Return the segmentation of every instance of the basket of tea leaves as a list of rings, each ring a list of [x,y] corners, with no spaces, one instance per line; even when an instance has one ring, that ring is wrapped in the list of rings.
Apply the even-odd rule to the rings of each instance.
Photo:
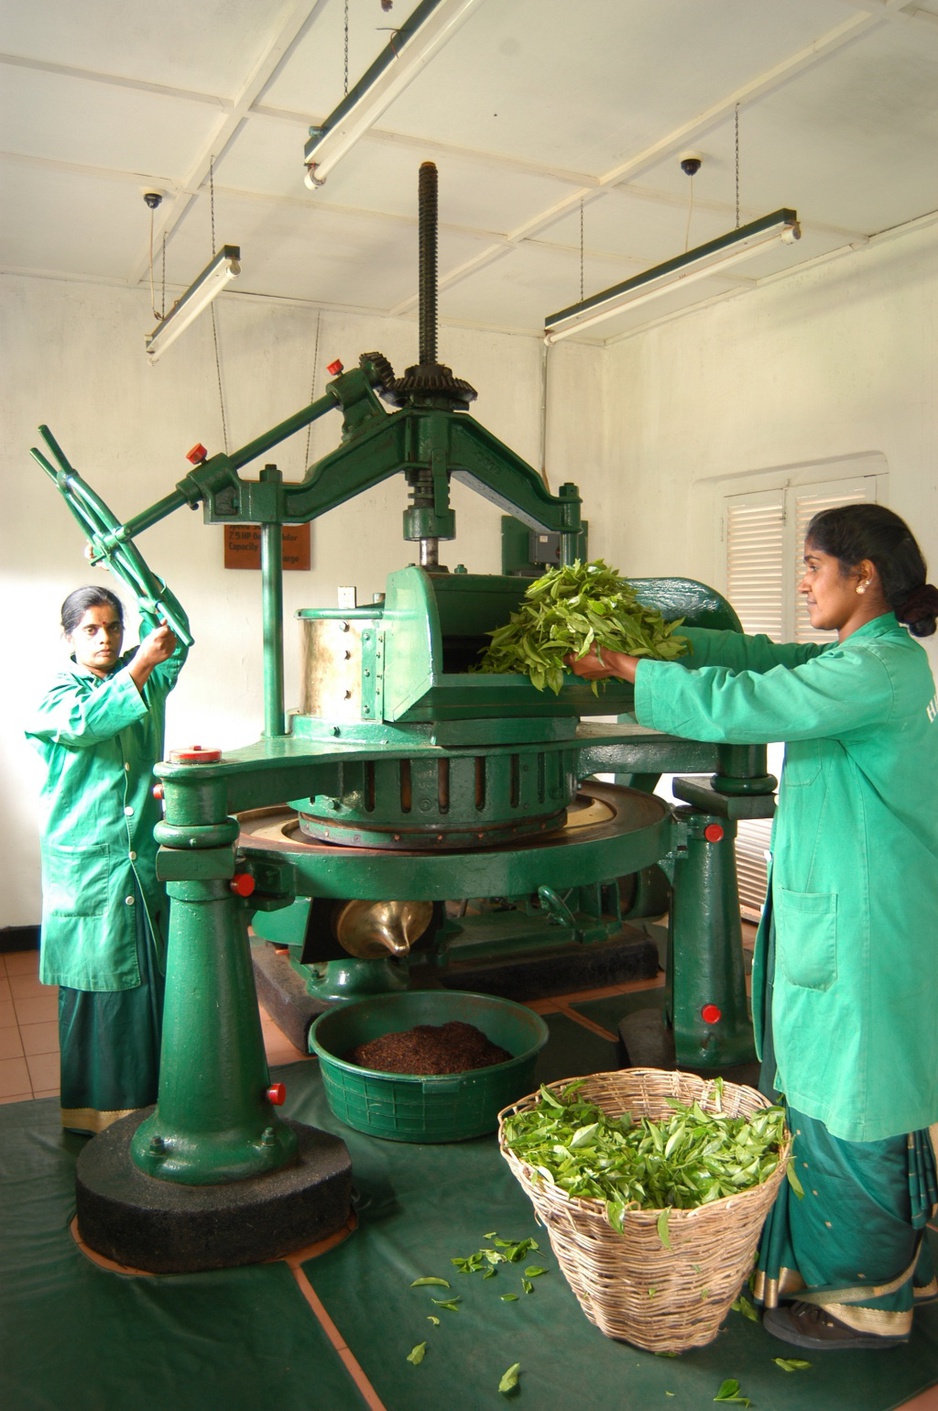
[[[784,1178],[792,1147],[784,1112],[751,1087],[655,1069],[628,1069],[548,1084],[502,1111],[499,1117],[499,1148],[546,1228],[559,1263],[586,1316],[606,1335],[654,1352],[679,1352],[711,1343],[752,1267],[763,1221]]]

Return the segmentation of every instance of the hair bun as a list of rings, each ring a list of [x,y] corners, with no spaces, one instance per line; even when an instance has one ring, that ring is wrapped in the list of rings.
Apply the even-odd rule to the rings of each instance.
[[[908,626],[915,636],[927,636],[935,633],[938,614],[938,589],[928,583],[923,583],[912,592],[901,606],[896,609],[897,619]]]

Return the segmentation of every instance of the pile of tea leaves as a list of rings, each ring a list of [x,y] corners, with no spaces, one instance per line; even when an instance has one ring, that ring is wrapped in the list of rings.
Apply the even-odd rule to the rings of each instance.
[[[687,640],[673,633],[684,619],[666,622],[661,613],[640,603],[631,585],[601,559],[553,568],[529,585],[521,604],[508,623],[489,634],[492,639],[481,658],[478,670],[488,673],[527,674],[538,690],[548,687],[558,694],[564,682],[564,658],[571,653],[583,657],[594,644],[601,654],[603,647],[635,656],[671,660],[688,651]],[[598,694],[598,682],[592,682],[593,694]]]
[[[627,1209],[658,1210],[694,1208],[761,1184],[776,1170],[785,1136],[785,1113],[782,1107],[768,1107],[748,1116],[730,1117],[721,1109],[722,1079],[715,1080],[715,1111],[704,1111],[697,1102],[687,1105],[668,1098],[673,1115],[661,1121],[643,1117],[633,1124],[629,1112],[614,1118],[580,1096],[581,1081],[572,1083],[558,1093],[542,1085],[537,1106],[509,1116],[504,1123],[503,1140],[512,1153],[545,1180],[577,1198],[603,1200],[610,1223],[620,1231]]]

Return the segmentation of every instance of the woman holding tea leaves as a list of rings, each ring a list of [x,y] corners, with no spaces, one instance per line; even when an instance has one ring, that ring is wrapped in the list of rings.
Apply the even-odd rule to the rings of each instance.
[[[610,675],[634,682],[636,719],[643,725],[690,738],[740,744],[786,741],[766,904],[757,940],[753,974],[753,1012],[765,1093],[784,1096],[794,1140],[793,1182],[784,1186],[764,1230],[754,1291],[765,1307],[764,1327],[784,1341],[815,1349],[888,1347],[909,1339],[915,1302],[938,1294],[924,1227],[938,1200],[934,1139],[938,1133],[938,808],[938,696],[926,653],[914,639],[935,633],[938,599],[916,541],[902,519],[883,507],[863,503],[822,511],[808,524],[801,586],[813,628],[837,631],[837,641],[825,646],[772,643],[768,638],[682,627],[693,655],[682,663],[640,659],[605,649],[566,659],[570,671],[593,681]]]

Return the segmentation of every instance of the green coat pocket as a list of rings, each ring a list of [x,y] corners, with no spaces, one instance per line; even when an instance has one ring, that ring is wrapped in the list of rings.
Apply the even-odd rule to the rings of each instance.
[[[785,979],[794,986],[819,991],[829,990],[837,978],[837,893],[808,893],[792,892],[775,884],[772,897],[776,934],[778,962]]]
[[[43,851],[43,884],[44,908],[46,915],[65,917],[103,917],[108,907],[109,850],[106,844],[92,844],[78,847],[47,845]]]

